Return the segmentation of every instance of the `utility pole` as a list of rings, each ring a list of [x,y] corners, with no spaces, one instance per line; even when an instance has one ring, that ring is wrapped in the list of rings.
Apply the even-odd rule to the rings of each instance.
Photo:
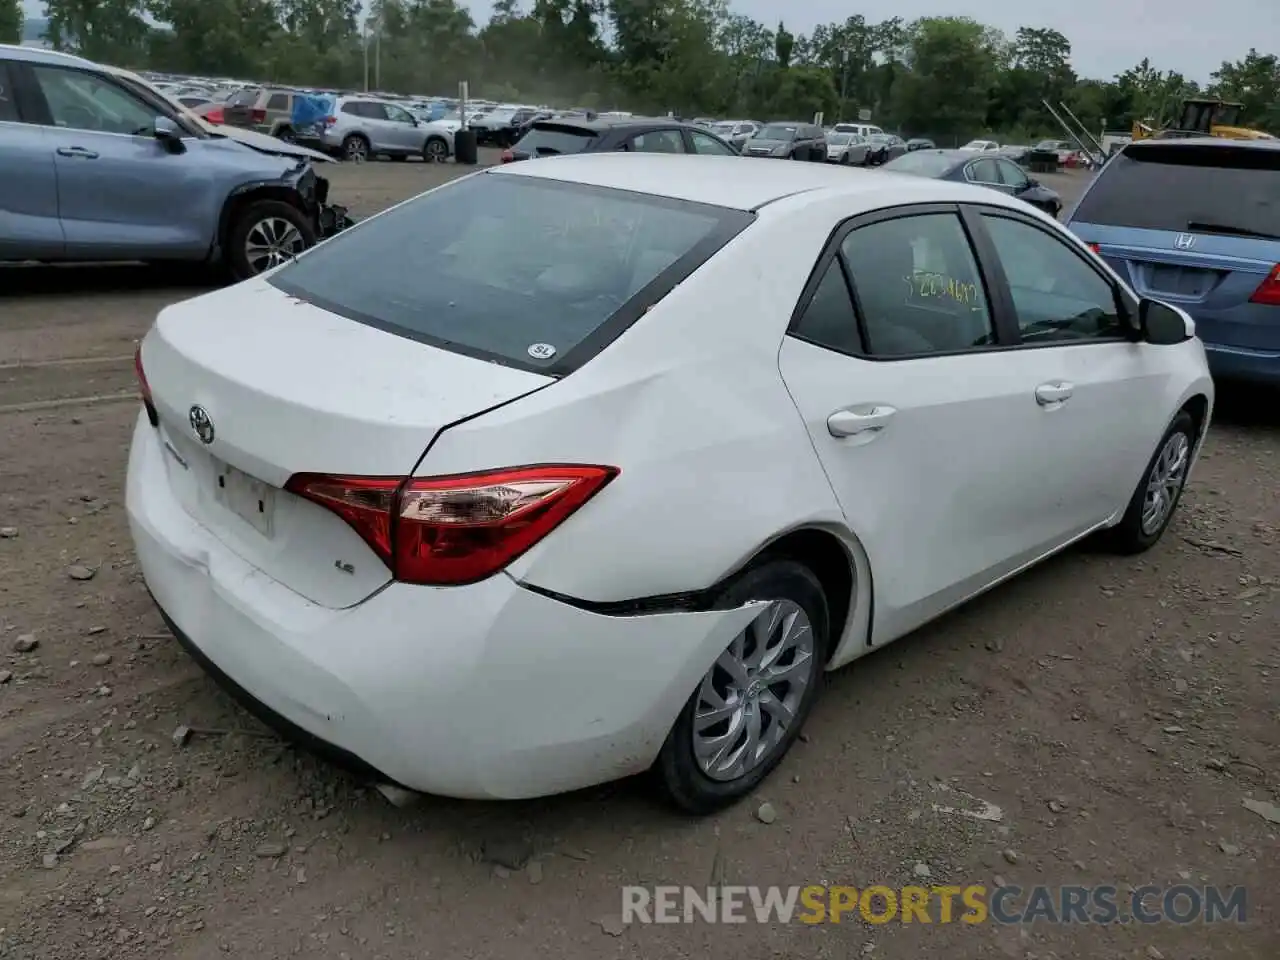
[[[381,90],[380,71],[380,60],[381,40],[383,29],[383,25],[380,15],[377,21],[377,31],[375,39],[375,61],[374,84],[375,90]]]
[[[366,94],[369,90],[369,63],[368,20],[366,19],[362,27],[361,35],[362,37],[363,62],[363,89]]]

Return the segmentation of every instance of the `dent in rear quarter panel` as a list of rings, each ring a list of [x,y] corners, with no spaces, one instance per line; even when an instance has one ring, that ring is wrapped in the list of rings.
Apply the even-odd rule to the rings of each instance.
[[[417,470],[423,476],[530,463],[580,462],[616,465],[622,474],[549,537],[513,564],[509,571],[518,580],[582,600],[609,602],[706,588],[737,567],[773,536],[804,524],[843,524],[843,517],[778,370],[777,353],[794,305],[834,221],[793,215],[776,223],[761,222],[749,227],[593,361],[555,385],[441,434]]]

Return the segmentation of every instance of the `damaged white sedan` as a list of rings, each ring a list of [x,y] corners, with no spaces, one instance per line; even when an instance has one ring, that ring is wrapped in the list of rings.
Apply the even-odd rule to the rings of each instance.
[[[128,464],[127,509],[144,579],[175,634],[200,663],[269,723],[390,785],[456,797],[515,798],[552,794],[650,770],[680,807],[706,813],[744,796],[781,761],[814,705],[824,672],[867,653],[1094,531],[1131,553],[1153,546],[1169,522],[1211,416],[1213,389],[1192,323],[1177,308],[1138,298],[1085,246],[1026,204],[974,186],[797,164],[742,165],[734,158],[617,154],[558,157],[480,171],[387,210],[261,277],[165,309],[138,349],[143,403]]]

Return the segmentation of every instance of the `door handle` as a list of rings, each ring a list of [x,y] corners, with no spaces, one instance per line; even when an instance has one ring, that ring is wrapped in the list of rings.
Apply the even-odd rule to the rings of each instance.
[[[91,159],[97,159],[99,154],[86,148],[78,146],[65,147],[59,148],[55,151],[59,156],[76,158]]]
[[[828,429],[831,435],[838,438],[860,435],[875,435],[883,430],[896,412],[894,408],[883,405],[869,405],[864,407],[845,408],[832,413],[827,420]]]
[[[1074,389],[1073,384],[1063,381],[1057,381],[1039,385],[1035,391],[1036,402],[1042,406],[1052,406],[1059,405],[1072,397]]]

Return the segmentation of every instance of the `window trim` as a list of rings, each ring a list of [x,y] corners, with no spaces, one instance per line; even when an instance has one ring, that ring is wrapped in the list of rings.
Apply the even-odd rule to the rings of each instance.
[[[292,265],[287,264],[267,280],[272,286],[288,295],[345,318],[388,333],[454,353],[557,379],[571,374],[593,360],[673,290],[758,219],[755,212],[608,187],[544,178],[505,175],[505,181],[522,189],[544,189],[606,197],[628,197],[655,207],[674,210],[693,209],[717,217],[717,225],[701,240],[652,279],[589,334],[550,364],[539,364],[413,330],[326,300],[288,282]],[[429,193],[471,180],[470,175],[432,189]],[[496,169],[475,173],[473,177],[504,176]],[[358,229],[343,234],[342,243],[360,235]],[[373,225],[376,216],[365,223]]]
[[[986,259],[995,257],[990,237],[983,232],[981,237],[974,234],[963,205],[954,203],[926,203],[887,207],[857,215],[841,222],[833,229],[806,282],[789,321],[786,335],[839,355],[870,362],[891,363],[941,357],[962,357],[1017,348],[1022,346],[1007,284],[1002,271],[997,277],[989,273]],[[868,350],[865,316],[850,267],[841,251],[842,243],[852,231],[888,221],[934,215],[949,215],[956,218],[969,244],[978,276],[983,285],[995,343],[955,350],[885,356],[871,354]],[[797,328],[833,260],[839,260],[844,279],[850,293],[861,345],[860,353],[852,353],[812,340],[797,332]]]
[[[1018,350],[1098,344],[1135,343],[1142,341],[1136,320],[1138,301],[1101,268],[1074,235],[1060,236],[1036,218],[1012,208],[987,204],[967,203],[962,205],[961,213],[975,239],[975,248],[984,260],[983,271],[1004,291],[1012,341],[1006,348]],[[1032,228],[1055,240],[1098,277],[1111,290],[1122,333],[1115,336],[1037,341],[1028,343],[1023,340],[1008,278],[983,217],[1007,219]]]
[[[175,122],[185,135],[201,139],[207,139],[210,134],[194,128],[173,104],[147,89],[139,87],[123,78],[97,69],[80,67],[75,65],[11,61],[10,72],[20,96],[19,110],[24,122],[54,130],[65,130],[54,123],[53,116],[36,73],[37,68],[77,74],[116,88],[123,94],[141,102],[151,109],[151,119],[162,116]],[[99,136],[109,136],[137,139],[140,135],[110,131],[80,130],[79,132]]]

